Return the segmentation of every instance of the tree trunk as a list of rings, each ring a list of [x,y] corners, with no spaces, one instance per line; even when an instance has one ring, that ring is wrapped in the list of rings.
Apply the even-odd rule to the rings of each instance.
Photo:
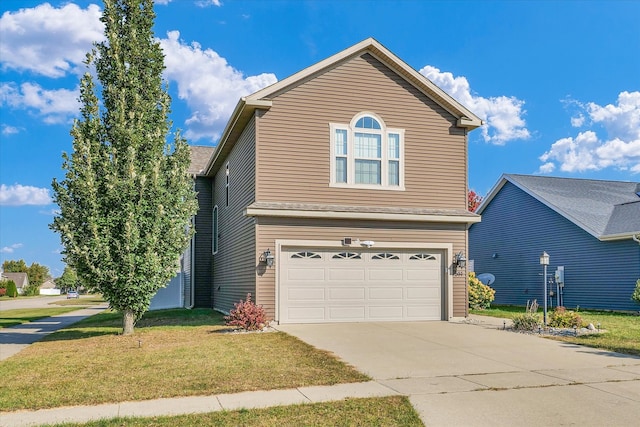
[[[123,313],[123,335],[130,335],[134,333],[135,317],[134,312],[131,310],[125,310]]]

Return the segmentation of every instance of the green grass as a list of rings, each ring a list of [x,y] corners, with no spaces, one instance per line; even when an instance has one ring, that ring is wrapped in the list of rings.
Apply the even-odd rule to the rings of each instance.
[[[391,426],[416,427],[424,425],[406,397],[395,396],[380,398],[350,399],[334,402],[272,407],[274,408],[216,412],[168,417],[136,418],[121,418],[78,424],[64,424],[59,426],[72,427],[140,427],[205,426],[227,427],[246,426],[269,427],[328,426]]]
[[[601,329],[607,331],[599,334],[583,335],[574,337],[545,336],[546,338],[553,339],[626,354],[640,356],[640,316],[629,314],[588,310],[579,310],[578,313],[586,324],[592,323],[595,327],[599,322]],[[471,310],[472,314],[512,319],[515,314],[525,313],[525,307],[503,306],[497,306],[484,310]],[[542,309],[537,311],[542,316]]]
[[[365,381],[370,379],[326,352],[318,350],[291,336],[278,332],[242,334],[225,333],[222,315],[211,310],[169,310],[149,312],[137,325],[135,335],[121,336],[121,316],[115,313],[104,312],[51,335],[23,350],[20,354],[0,362],[0,411],[30,410],[71,405],[93,405],[103,403],[171,397],[230,393]]]
[[[71,306],[89,306],[96,305],[106,302],[101,296],[91,295],[86,296],[82,296],[76,299],[76,298],[61,300],[54,301],[48,304],[50,305]]]
[[[34,321],[40,319],[65,313],[77,310],[77,306],[73,307],[64,307],[42,308],[21,309],[17,309],[0,311],[0,329],[18,325]]]

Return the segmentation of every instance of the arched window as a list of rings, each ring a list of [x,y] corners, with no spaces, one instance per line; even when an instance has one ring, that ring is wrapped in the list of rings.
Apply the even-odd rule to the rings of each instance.
[[[404,189],[404,179],[403,175],[404,167],[403,160],[404,130],[387,128],[381,118],[372,113],[363,112],[354,116],[349,125],[331,123],[331,185],[336,186],[364,188],[393,189],[400,190]]]

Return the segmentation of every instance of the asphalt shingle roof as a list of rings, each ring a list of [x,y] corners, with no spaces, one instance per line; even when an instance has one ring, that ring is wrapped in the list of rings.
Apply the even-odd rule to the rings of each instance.
[[[190,146],[190,166],[188,170],[190,174],[198,175],[202,173],[214,151],[215,151],[215,147],[205,146]]]
[[[640,233],[640,187],[640,183],[632,182],[563,178],[530,175],[504,174],[500,184],[507,180],[599,239]],[[494,196],[493,191],[489,197]]]

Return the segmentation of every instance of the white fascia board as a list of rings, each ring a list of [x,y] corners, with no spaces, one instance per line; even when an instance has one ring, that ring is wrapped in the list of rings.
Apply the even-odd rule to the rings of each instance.
[[[273,217],[296,218],[321,219],[335,219],[368,220],[418,222],[462,223],[468,224],[480,222],[482,218],[479,216],[475,217],[452,215],[401,214],[395,213],[355,212],[317,211],[281,209],[273,209],[251,208],[245,208],[244,215],[252,217],[268,216]]]
[[[640,234],[640,230],[635,232],[629,232],[616,234],[606,235],[600,236],[599,239],[601,241],[613,241],[631,239]]]
[[[204,169],[205,175],[209,175],[212,167],[216,162],[227,142],[231,133],[236,126],[244,126],[245,124],[240,122],[240,120],[244,115],[245,111],[252,111],[256,109],[269,109],[272,105],[272,101],[268,100],[263,100],[247,99],[247,97],[242,97],[238,102],[228,122],[227,123],[214,152]]]

